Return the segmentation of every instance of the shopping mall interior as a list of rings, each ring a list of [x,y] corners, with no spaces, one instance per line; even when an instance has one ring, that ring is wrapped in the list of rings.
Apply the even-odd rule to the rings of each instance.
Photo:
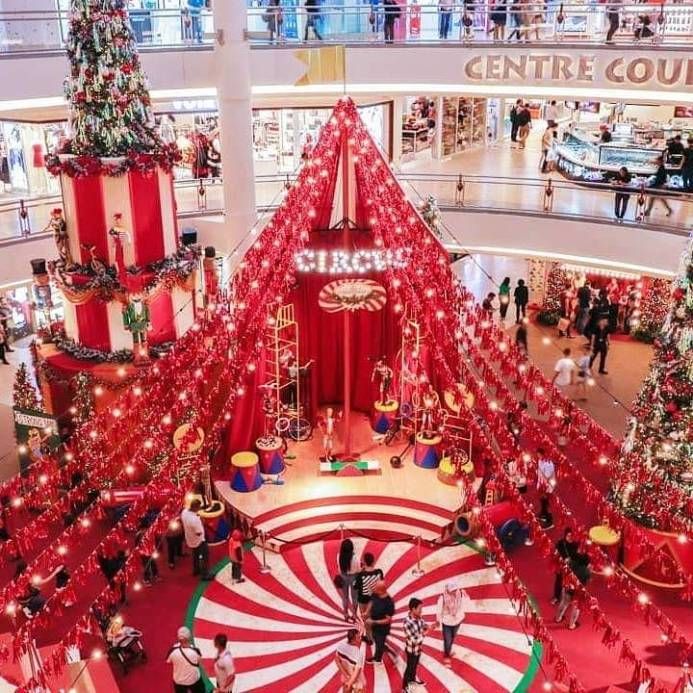
[[[0,692],[127,693],[450,692],[693,693],[693,3],[619,0],[0,0]]]

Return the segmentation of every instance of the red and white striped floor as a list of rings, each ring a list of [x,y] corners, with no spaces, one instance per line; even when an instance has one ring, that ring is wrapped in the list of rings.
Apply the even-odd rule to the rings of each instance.
[[[230,640],[238,671],[238,691],[290,692],[312,693],[341,691],[333,658],[336,645],[350,626],[342,620],[341,598],[331,582],[336,571],[339,539],[286,546],[281,554],[267,553],[271,573],[261,573],[261,555],[258,549],[247,555],[244,584],[232,585],[229,565],[223,568],[192,606],[191,624],[197,644],[202,648],[207,671],[211,670],[214,634],[225,631]],[[526,690],[532,677],[533,665],[532,644],[523,631],[495,569],[485,567],[481,555],[463,545],[421,550],[422,577],[412,574],[417,562],[417,548],[408,542],[376,542],[357,537],[354,541],[358,554],[369,550],[377,556],[377,565],[383,570],[397,609],[389,644],[397,654],[396,658],[385,657],[383,666],[367,665],[368,691],[382,693],[401,690],[401,676],[404,668],[402,623],[410,597],[416,596],[424,600],[424,618],[433,622],[436,601],[445,584],[453,580],[466,589],[474,602],[456,641],[456,653],[451,670],[442,665],[442,634],[434,630],[426,639],[419,674],[429,692],[472,692],[494,693]]]

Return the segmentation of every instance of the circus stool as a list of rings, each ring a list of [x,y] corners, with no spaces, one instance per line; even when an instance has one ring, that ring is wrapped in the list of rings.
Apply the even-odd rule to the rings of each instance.
[[[438,468],[437,475],[439,480],[444,483],[450,485],[456,485],[462,480],[466,480],[470,485],[474,482],[476,477],[473,463],[469,459],[465,453],[464,458],[461,466],[458,470],[453,462],[451,457],[447,455],[443,457]]]
[[[230,532],[230,528],[223,503],[215,499],[208,507],[197,512],[203,523],[205,530],[205,536],[208,543],[213,544],[221,543],[227,540]]]
[[[236,453],[231,457],[231,478],[230,485],[233,490],[239,492],[251,492],[257,490],[262,484],[262,478],[260,472],[258,455],[255,452],[245,451]]]
[[[386,433],[395,427],[397,412],[400,404],[397,401],[391,400],[384,404],[379,401],[374,402],[371,420],[371,425],[374,432],[381,435]]]
[[[260,437],[256,441],[256,445],[259,455],[259,462],[261,473],[268,475],[275,475],[283,473],[285,469],[284,456],[284,441],[279,436],[269,435]]]
[[[425,436],[420,432],[416,437],[414,453],[414,461],[417,466],[429,469],[434,469],[438,467],[441,459],[442,445],[442,437],[438,435],[431,438]]]
[[[600,524],[590,528],[589,533],[589,538],[593,544],[602,547],[612,560],[617,561],[618,546],[621,539],[621,533],[613,529],[606,524]]]

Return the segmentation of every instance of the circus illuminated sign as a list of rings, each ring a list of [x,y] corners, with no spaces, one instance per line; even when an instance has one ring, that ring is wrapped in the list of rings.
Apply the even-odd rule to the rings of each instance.
[[[400,269],[407,266],[410,253],[404,249],[390,250],[357,250],[353,251],[335,250],[321,250],[305,249],[295,254],[296,266],[299,272],[312,272],[324,274],[360,274],[383,271],[389,268]]]

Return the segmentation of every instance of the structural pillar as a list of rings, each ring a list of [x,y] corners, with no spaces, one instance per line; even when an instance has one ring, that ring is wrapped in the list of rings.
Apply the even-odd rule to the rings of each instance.
[[[224,236],[228,247],[218,247],[222,252],[227,253],[233,250],[246,236],[256,220],[255,184],[252,142],[252,116],[250,62],[250,46],[245,37],[246,17],[246,5],[244,0],[225,0],[212,3],[215,34],[215,65],[224,183],[224,203],[227,232]],[[232,260],[232,265],[240,258],[237,254]]]

